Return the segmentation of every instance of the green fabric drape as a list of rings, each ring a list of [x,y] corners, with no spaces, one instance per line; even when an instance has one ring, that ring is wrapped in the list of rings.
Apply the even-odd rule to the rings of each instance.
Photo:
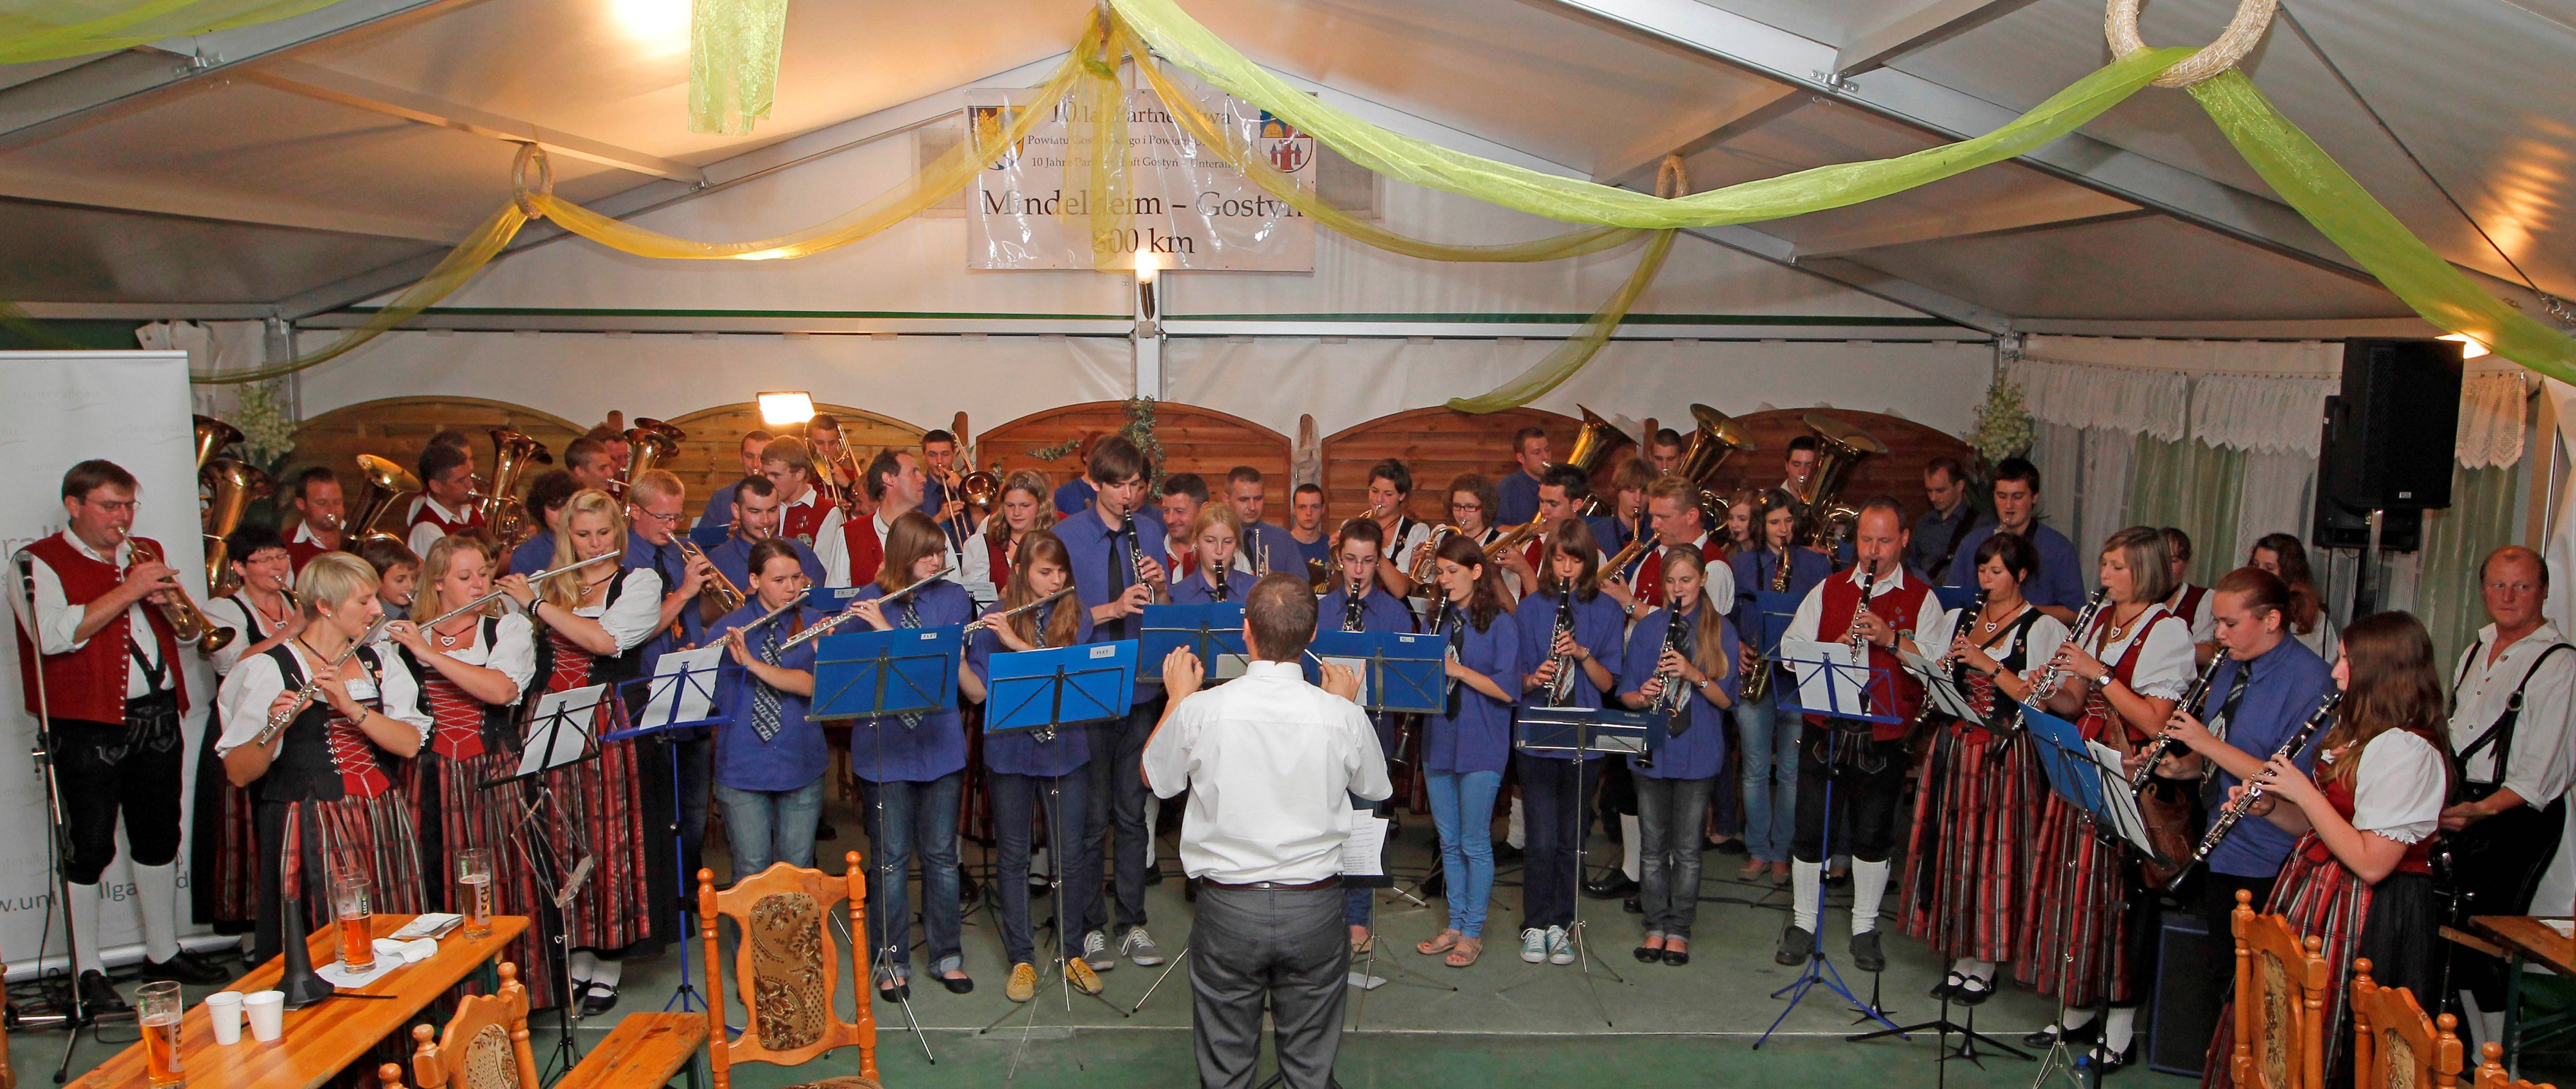
[[[327,7],[337,0],[151,0],[137,5],[127,0],[19,0],[0,7],[0,65],[68,58],[120,50],[159,41],[274,21]]]
[[[2169,442],[2141,433],[2132,455],[2127,521],[2134,525],[2180,527],[2196,542],[2209,542],[2198,549],[2186,577],[2195,584],[2210,585],[2238,563],[2228,543],[2236,540],[2239,505],[2247,455],[2240,449],[2214,447],[2191,437]]]
[[[688,128],[690,132],[744,135],[771,113],[787,14],[787,0],[693,0],[691,27],[691,74],[688,101]]]
[[[2487,552],[2516,539],[2512,517],[2517,503],[2517,466],[2473,470],[2454,466],[2451,506],[2443,511],[2426,511],[2414,612],[2424,622],[2446,671],[2488,621],[2483,605],[2478,568]]]

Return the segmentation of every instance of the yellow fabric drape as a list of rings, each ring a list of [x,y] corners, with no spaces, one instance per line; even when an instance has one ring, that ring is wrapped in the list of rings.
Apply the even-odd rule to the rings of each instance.
[[[1563,342],[1520,375],[1481,395],[1448,400],[1447,407],[1465,412],[1486,413],[1526,405],[1569,379],[1599,352],[1658,273],[1674,239],[1674,231],[1653,231],[1637,266],[1616,294],[1588,319],[1576,335]]]
[[[788,4],[786,0],[693,0],[691,27],[691,73],[688,103],[688,130],[697,133],[747,134],[771,114]]]
[[[523,226],[527,219],[515,204],[505,204],[444,258],[427,276],[402,292],[392,302],[369,317],[368,321],[323,349],[250,370],[191,376],[194,383],[212,385],[236,384],[263,381],[317,365],[359,347],[452,294],[501,251]]]
[[[75,57],[120,50],[159,41],[274,21],[324,8],[337,0],[149,0],[141,5],[112,0],[20,0],[0,8],[0,65]]]

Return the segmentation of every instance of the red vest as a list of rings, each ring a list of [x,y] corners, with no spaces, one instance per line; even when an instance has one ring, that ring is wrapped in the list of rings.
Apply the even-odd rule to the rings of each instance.
[[[864,586],[874,581],[883,562],[883,544],[875,530],[873,516],[846,521],[842,528],[851,586]]]
[[[127,648],[131,613],[128,609],[91,635],[81,648],[66,654],[38,655],[25,624],[15,625],[25,704],[30,715],[38,713],[37,664],[41,659],[42,679],[54,717],[109,723],[123,723],[130,657]],[[123,570],[88,557],[56,534],[29,546],[27,550],[56,574],[71,605],[84,605],[105,595],[122,582]],[[142,609],[159,651],[159,659],[184,713],[189,705],[175,635],[160,611],[147,605]],[[156,541],[133,537],[133,541],[166,558]]]
[[[333,550],[325,547],[316,541],[310,540],[303,540],[289,543],[286,547],[290,557],[292,572],[299,573],[310,560]]]
[[[984,538],[984,546],[987,550],[991,581],[997,587],[1007,586],[1009,579],[1012,544],[989,534]]]
[[[2357,799],[2353,775],[2322,779],[2319,791],[2333,807],[2348,823],[2355,814]],[[2432,871],[2432,854],[2437,844],[2447,837],[2428,835],[2406,847],[2396,867],[2396,872],[2430,875]],[[2312,831],[2302,838],[2306,856],[2313,863],[2323,864],[2336,861],[2331,851]],[[2425,731],[2411,728],[2407,731],[2415,733],[2439,752],[2443,751],[2442,740]],[[2346,759],[2358,761],[2365,746],[2356,746],[2347,754]]]
[[[452,520],[437,515],[435,505],[424,499],[415,511],[406,528],[415,527],[424,523],[435,524],[443,535],[454,535],[478,528],[483,524],[479,510],[469,505],[462,519]]]
[[[782,508],[781,534],[806,544],[809,548],[816,546],[821,527],[833,508],[817,494],[801,505],[792,504]]]
[[[1662,548],[1648,553],[1647,557],[1637,566],[1636,582],[1632,588],[1643,603],[1651,607],[1658,607],[1664,604],[1661,580],[1663,572]],[[1718,541],[1712,535],[1699,549],[1705,561],[1703,571],[1725,562],[1716,555]]]
[[[1925,690],[1892,649],[1871,644],[1868,649],[1868,665],[1892,677],[1893,708],[1873,708],[1877,713],[1895,716],[1899,721],[1872,723],[1872,739],[1882,741],[1901,739],[1920,707]],[[1817,638],[1823,642],[1840,642],[1849,634],[1852,620],[1859,604],[1859,588],[1851,579],[1847,568],[1823,583]],[[1927,586],[1919,579],[1908,576],[1899,587],[1871,597],[1870,610],[1897,631],[1918,630],[1930,597]],[[1808,715],[1809,724],[1823,725],[1822,716]]]

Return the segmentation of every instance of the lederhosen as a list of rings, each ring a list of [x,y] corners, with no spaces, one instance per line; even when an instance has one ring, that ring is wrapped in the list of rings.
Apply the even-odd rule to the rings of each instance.
[[[255,855],[256,823],[251,789],[233,785],[214,752],[223,730],[221,702],[209,708],[195,772],[190,842],[191,907],[195,920],[227,935],[249,932],[258,913],[258,868]],[[241,596],[226,597],[240,605],[246,625],[236,637],[246,644],[255,644],[272,634],[258,608]]]
[[[330,876],[336,868],[355,867],[372,879],[372,909],[379,914],[417,913],[423,908],[422,877],[409,807],[388,769],[387,755],[354,723],[319,699],[302,710],[280,735],[279,748],[265,775],[253,784],[260,877],[254,956],[262,960],[278,954],[283,896],[298,895],[308,932],[326,927],[332,920]],[[281,644],[264,655],[276,663],[284,687],[291,693],[306,683],[306,670],[289,647]],[[373,648],[360,648],[355,656],[376,686],[376,698],[363,702],[371,709],[381,709],[383,665]]]
[[[433,719],[430,738],[416,759],[404,763],[405,784],[425,866],[423,895],[429,910],[462,912],[465,906],[451,902],[453,858],[463,849],[485,850],[493,877],[494,913],[528,916],[529,927],[500,957],[518,965],[533,1008],[547,1008],[557,1003],[550,913],[537,910],[543,893],[520,847],[523,789],[515,782],[486,789],[480,784],[512,775],[518,759],[521,704],[489,705],[473,698],[438,671],[419,662],[407,647],[396,652],[419,680],[420,708]],[[496,643],[500,617],[482,617],[475,630],[487,657]],[[468,977],[469,990],[479,990],[477,978]],[[436,639],[435,633],[423,629],[423,638]]]
[[[1900,913],[1906,935],[1923,940],[1940,956],[2002,962],[2012,958],[2012,944],[2030,900],[2025,847],[2030,838],[2035,795],[2046,791],[2030,747],[1971,723],[1955,722],[1938,732],[1918,785]],[[2020,615],[1979,644],[2000,663],[2017,674],[2027,667],[2028,632],[2044,614],[2027,604]],[[1998,691],[1992,678],[1959,662],[1952,671],[1977,711],[1991,713]],[[1961,625],[1974,624],[1976,617],[1963,611]]]
[[[2137,926],[2149,914],[2121,904],[2140,880],[2123,847],[2103,845],[2082,810],[2066,803],[2051,790],[2042,801],[2034,828],[2030,863],[2041,871],[2033,875],[2033,910],[2013,945],[2017,980],[2068,1007],[2086,1007],[2097,1003],[2108,958],[2111,1003],[2125,1005],[2133,1001],[2137,961]],[[2121,721],[2097,685],[2090,688],[2075,724],[2087,740],[2099,739],[2114,728],[2126,730],[2132,744],[2145,739]],[[2138,631],[2111,670],[2121,683],[2130,684],[2153,627],[2173,615],[2161,603],[2149,606],[2137,619]],[[2088,632],[2069,634],[2081,646],[2095,645],[2096,633],[2108,629],[2111,610],[2105,609]]]
[[[557,631],[540,626],[537,673],[546,681],[529,699],[601,683],[610,686],[588,725],[595,755],[581,762],[546,773],[546,780],[563,819],[550,824],[556,856],[568,865],[585,850],[594,860],[593,872],[564,912],[569,947],[604,954],[658,950],[647,942],[670,934],[668,929],[656,932],[657,904],[676,906],[671,885],[655,892],[649,879],[650,863],[643,827],[644,799],[633,741],[597,741],[602,734],[625,726],[626,718],[616,687],[641,673],[641,644],[614,656],[594,656]],[[612,607],[623,591],[625,572],[610,579],[602,608]],[[579,849],[564,836],[566,822],[579,829]]]
[[[2452,923],[2463,923],[2471,915],[2520,915],[2528,913],[2538,883],[2560,845],[2568,802],[2563,795],[2544,806],[2518,805],[2448,834],[2448,863],[2441,868],[2442,883],[2461,895],[2454,902]],[[2452,804],[2481,801],[2502,788],[2514,751],[2515,736],[2529,681],[2551,657],[2572,647],[2564,642],[2547,645],[2525,671],[2496,720],[2451,758]],[[2501,1008],[2505,965],[2495,958],[2478,955],[2461,958],[2462,979],[2476,991],[2482,1008]],[[2493,782],[2474,781],[2467,771],[2470,759],[2489,750],[2493,755]],[[2483,640],[2473,647],[2453,683],[2454,702],[2468,664],[2487,651]]]

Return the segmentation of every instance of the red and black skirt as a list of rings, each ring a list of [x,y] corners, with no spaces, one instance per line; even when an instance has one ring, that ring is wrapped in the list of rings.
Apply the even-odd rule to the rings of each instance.
[[[1906,935],[1925,941],[1939,956],[2001,962],[2014,959],[2014,938],[2027,930],[2030,895],[2027,857],[2036,795],[2046,793],[2028,744],[1964,724],[1954,724],[1939,732],[1919,782],[1900,909]]]

